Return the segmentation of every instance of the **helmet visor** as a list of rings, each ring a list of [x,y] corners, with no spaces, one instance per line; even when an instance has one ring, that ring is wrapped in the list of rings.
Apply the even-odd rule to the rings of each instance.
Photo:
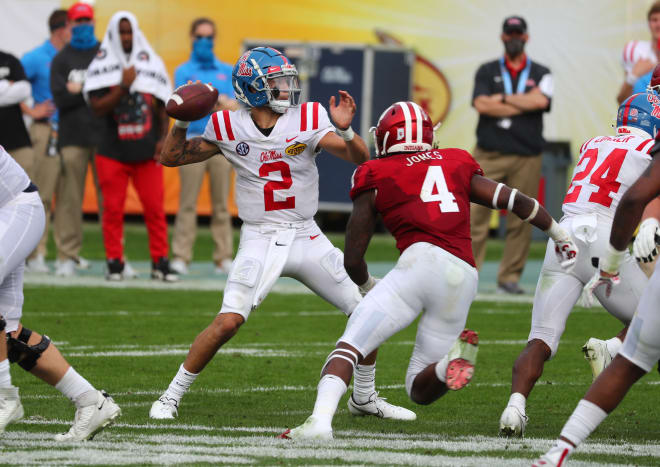
[[[294,107],[300,104],[301,90],[298,78],[296,75],[283,75],[285,76],[269,77],[267,81],[269,90],[273,100],[280,101],[284,101],[288,102],[290,107]]]

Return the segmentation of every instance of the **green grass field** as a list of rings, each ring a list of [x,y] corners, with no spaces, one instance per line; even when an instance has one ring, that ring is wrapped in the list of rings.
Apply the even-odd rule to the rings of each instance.
[[[408,400],[403,384],[415,334],[414,326],[401,332],[381,347],[377,368],[377,386],[389,401],[417,411],[416,422],[397,422],[371,418],[354,418],[347,412],[345,396],[334,419],[335,439],[332,443],[304,443],[275,439],[275,435],[306,420],[313,406],[320,367],[347,323],[343,315],[314,295],[270,295],[231,342],[223,348],[197,380],[180,407],[179,418],[172,422],[155,422],[148,419],[150,405],[168,385],[197,333],[213,318],[221,302],[221,292],[25,286],[24,325],[50,335],[75,368],[97,387],[109,391],[124,411],[117,423],[83,445],[54,443],[52,435],[66,430],[74,415],[73,406],[55,390],[16,367],[12,368],[13,382],[20,387],[26,414],[24,421],[9,426],[0,443],[2,463],[42,465],[63,464],[145,464],[372,465],[527,465],[550,446],[591,381],[591,373],[579,349],[589,336],[611,336],[619,330],[619,324],[602,311],[578,309],[571,316],[556,358],[551,361],[528,403],[529,422],[526,439],[512,441],[497,438],[499,416],[508,399],[512,363],[523,346],[529,330],[531,305],[475,301],[467,324],[480,332],[481,345],[475,377],[469,387],[446,396],[430,406],[416,406]],[[660,457],[657,395],[660,378],[655,370],[633,388],[623,403],[573,456],[569,465],[595,465],[614,464],[659,465]]]

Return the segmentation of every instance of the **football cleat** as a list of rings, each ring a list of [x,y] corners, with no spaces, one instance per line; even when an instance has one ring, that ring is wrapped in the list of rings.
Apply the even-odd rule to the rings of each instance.
[[[7,425],[20,419],[24,416],[24,412],[18,393],[18,388],[13,386],[6,388],[0,388],[0,433],[4,432]]]
[[[301,425],[292,429],[288,429],[283,433],[277,436],[278,438],[295,440],[299,439],[318,440],[333,440],[332,428],[328,426],[321,426],[313,416],[311,416]]]
[[[529,421],[528,417],[515,406],[510,405],[505,408],[501,416],[500,420],[499,435],[505,437],[523,437],[527,422]]]
[[[595,338],[590,338],[582,348],[584,355],[584,357],[588,362],[591,368],[594,381],[602,371],[611,363],[612,359],[605,341]]]
[[[408,409],[390,404],[383,398],[378,396],[378,392],[373,392],[366,403],[362,404],[358,404],[354,399],[352,394],[347,403],[349,411],[353,416],[363,416],[370,415],[385,419],[404,420],[416,420],[416,414]]]
[[[176,400],[171,398],[168,398],[163,395],[157,400],[153,403],[149,413],[149,417],[153,419],[175,419],[178,415],[178,404]]]
[[[91,404],[77,408],[74,423],[68,432],[56,435],[55,440],[61,442],[92,440],[95,435],[106,427],[112,424],[121,414],[121,409],[107,393],[102,390],[100,391],[95,391],[95,401]]]
[[[470,381],[473,376],[478,352],[478,334],[476,331],[465,329],[454,343],[447,356],[449,361],[446,372],[446,379],[445,383],[449,390],[458,390],[466,386]]]
[[[557,446],[553,446],[548,452],[532,463],[532,467],[562,467],[565,461],[569,455],[569,449],[565,448],[561,448]]]

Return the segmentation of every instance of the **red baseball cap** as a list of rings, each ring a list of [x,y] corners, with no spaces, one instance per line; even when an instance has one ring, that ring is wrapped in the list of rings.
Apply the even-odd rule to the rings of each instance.
[[[69,8],[67,13],[67,17],[70,21],[74,21],[80,18],[85,18],[94,19],[94,11],[92,7],[87,3],[79,2],[74,4]]]

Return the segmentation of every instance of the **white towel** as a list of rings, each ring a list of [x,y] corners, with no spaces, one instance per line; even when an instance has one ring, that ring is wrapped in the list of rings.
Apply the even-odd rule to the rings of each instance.
[[[139,28],[136,17],[128,11],[120,11],[112,15],[99,50],[96,56],[89,65],[83,90],[86,99],[89,91],[115,86],[121,83],[123,69],[134,66],[136,70],[136,77],[130,88],[130,92],[139,92],[151,94],[163,102],[167,101],[172,92],[172,87],[170,79],[162,60],[154,51]],[[119,32],[119,24],[122,19],[126,19],[131,23],[133,38],[133,44],[131,53],[127,55],[122,48]]]
[[[296,235],[296,229],[288,229],[286,230],[277,230],[272,233],[265,261],[263,272],[257,286],[252,305],[253,309],[257,307],[263,300],[272,288],[276,281],[280,276],[288,258],[290,250]]]

